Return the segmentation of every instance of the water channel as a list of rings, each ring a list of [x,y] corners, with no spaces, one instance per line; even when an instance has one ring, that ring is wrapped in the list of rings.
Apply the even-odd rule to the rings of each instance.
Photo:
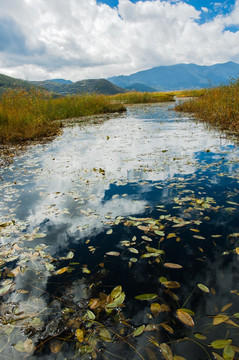
[[[162,104],[130,106],[126,114],[92,118],[90,122],[71,121],[54,140],[30,145],[16,154],[10,162],[0,167],[0,233],[1,239],[0,258],[1,272],[0,295],[0,359],[138,359],[201,360],[239,357],[239,220],[239,148],[234,139],[227,137],[219,131],[173,110],[174,104]]]

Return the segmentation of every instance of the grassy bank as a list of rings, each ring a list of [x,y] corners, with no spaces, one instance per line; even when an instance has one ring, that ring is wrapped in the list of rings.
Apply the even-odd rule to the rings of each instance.
[[[152,93],[142,92],[131,92],[127,93],[122,93],[115,95],[110,96],[110,100],[111,99],[116,102],[120,102],[124,104],[130,104],[149,103],[166,102],[173,101],[175,93],[171,93],[167,92],[163,93],[157,92]]]
[[[176,107],[176,110],[193,113],[197,117],[214,125],[220,126],[224,130],[226,129],[232,131],[239,132],[239,80],[238,80],[227,86],[222,86],[210,89],[205,90],[201,97],[196,98],[189,101],[181,104]]]
[[[3,95],[0,101],[0,142],[4,143],[11,142],[18,142],[36,139],[57,134],[60,128],[60,123],[53,120],[55,120],[106,113],[126,110],[122,104],[113,103],[108,97],[101,95],[85,95],[54,98],[42,92],[36,91],[27,92],[23,91],[11,90]]]

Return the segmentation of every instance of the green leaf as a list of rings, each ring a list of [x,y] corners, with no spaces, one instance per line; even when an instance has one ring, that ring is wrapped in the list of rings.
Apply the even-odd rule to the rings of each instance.
[[[95,318],[96,318],[94,313],[92,311],[88,310],[87,311],[87,315],[90,320],[95,320]]]
[[[122,287],[120,286],[118,286],[114,288],[111,293],[111,298],[114,299],[119,296],[122,291]]]
[[[111,342],[111,335],[109,331],[105,328],[104,328],[100,330],[99,334],[101,338],[107,342]]]
[[[234,314],[233,315],[233,316],[239,319],[239,312]]]
[[[134,330],[133,334],[134,336],[138,336],[143,333],[144,329],[145,329],[145,325],[143,325]]]
[[[235,351],[233,347],[229,345],[228,345],[224,348],[223,353],[223,358],[226,360],[233,360],[235,353]]]
[[[204,292],[209,293],[209,291],[208,287],[203,284],[200,283],[196,285]]]
[[[22,341],[18,341],[13,347],[19,352],[26,352],[24,345],[24,342]]]
[[[137,296],[136,295],[135,299],[142,300],[152,300],[156,298],[157,297],[159,296],[156,294],[142,294]]]
[[[232,342],[232,340],[230,339],[220,339],[213,341],[211,344],[211,346],[215,349],[222,349],[226,347],[226,346],[231,344]]]
[[[203,335],[199,333],[195,333],[194,336],[196,338],[200,340],[206,340],[207,339],[206,336]]]

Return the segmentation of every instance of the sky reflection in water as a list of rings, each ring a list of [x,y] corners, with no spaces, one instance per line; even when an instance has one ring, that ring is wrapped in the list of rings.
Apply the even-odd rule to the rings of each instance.
[[[238,255],[231,253],[222,257],[223,251],[233,250],[237,245],[237,237],[227,237],[232,233],[238,233],[238,177],[238,147],[214,130],[174,112],[168,105],[130,106],[126,114],[93,124],[77,124],[65,128],[62,134],[51,142],[31,146],[17,156],[9,167],[0,169],[0,192],[2,199],[0,214],[2,223],[14,220],[11,226],[2,229],[2,244],[15,243],[20,239],[24,244],[33,249],[40,244],[47,245],[46,253],[55,258],[65,257],[73,249],[75,262],[79,262],[78,270],[62,278],[53,276],[45,267],[43,258],[37,259],[23,275],[15,277],[15,290],[28,289],[32,295],[29,308],[29,294],[17,294],[13,292],[6,296],[6,305],[19,300],[18,310],[32,316],[42,311],[47,319],[61,318],[62,303],[54,299],[54,306],[48,306],[54,292],[67,301],[67,295],[71,294],[76,302],[89,297],[87,280],[82,279],[82,265],[87,264],[92,273],[99,262],[106,261],[108,274],[101,285],[101,291],[121,284],[129,299],[125,311],[135,327],[148,323],[149,304],[138,304],[133,297],[143,292],[161,292],[158,277],[165,276],[180,283],[182,288],[176,293],[185,301],[198,282],[216,289],[214,296],[192,296],[187,304],[196,314],[197,322],[193,332],[201,332],[208,320],[207,315],[215,313],[215,306],[220,310],[226,303],[233,302],[231,314],[237,312],[238,296],[229,292],[238,288],[239,280],[236,271],[238,264]],[[160,246],[166,252],[166,261],[181,264],[184,270],[179,272],[169,269],[159,270],[155,264],[146,263],[137,255],[138,261],[132,264],[132,254],[119,242],[129,240],[134,236],[140,239],[143,234],[134,224],[123,226],[121,222],[115,223],[117,217],[127,218],[131,216],[158,219],[169,214],[171,219],[161,219],[166,235]],[[173,350],[189,359],[200,359],[201,350],[192,343],[186,345],[180,343]],[[213,327],[213,336],[207,327],[208,342],[226,336],[221,326]],[[136,246],[141,254],[145,250],[145,244],[158,247],[159,237],[149,244],[144,240]],[[184,220],[190,223],[182,228],[174,228],[173,216]],[[178,326],[174,336],[191,336],[192,331]],[[201,208],[198,202],[208,197],[213,198],[209,208]],[[104,256],[107,251],[119,251],[122,255],[112,260]],[[9,346],[26,339],[26,334],[18,333]],[[202,239],[194,237],[190,228],[199,229]],[[145,344],[146,335],[136,341],[136,347]],[[165,237],[174,231],[181,241]],[[87,238],[96,250],[91,254],[86,243]],[[19,352],[11,348],[12,358],[20,358]],[[56,267],[68,266],[69,259],[62,259],[62,265]],[[160,331],[161,341],[168,341],[167,336]],[[51,332],[46,331],[42,323],[42,338]],[[45,356],[44,352],[39,355],[31,354],[31,358]],[[35,233],[41,233],[45,237],[36,238]],[[33,336],[34,344],[38,344],[39,338]],[[112,226],[113,234],[106,234]],[[166,321],[173,321],[170,313]],[[12,268],[18,264],[9,263]],[[171,301],[172,309],[176,305]]]

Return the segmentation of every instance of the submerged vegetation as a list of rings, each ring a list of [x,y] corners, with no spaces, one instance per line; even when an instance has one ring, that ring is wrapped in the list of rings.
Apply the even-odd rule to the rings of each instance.
[[[193,113],[199,118],[214,125],[220,126],[224,131],[225,129],[238,132],[239,130],[239,79],[229,85],[222,86],[210,89],[204,90],[203,89],[202,96],[193,99],[187,102],[181,104],[176,107],[176,110]]]

